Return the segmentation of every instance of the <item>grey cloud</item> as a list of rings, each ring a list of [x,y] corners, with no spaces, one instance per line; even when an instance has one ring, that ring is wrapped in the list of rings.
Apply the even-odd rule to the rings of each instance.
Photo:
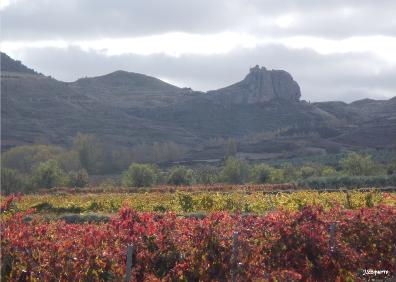
[[[396,1],[388,0],[375,1],[363,0],[325,1],[309,0],[299,1],[285,0],[281,2],[274,0],[252,0],[248,1],[240,0],[171,0],[165,1],[147,0],[143,1],[103,0],[34,0],[19,0],[1,12],[3,26],[2,31],[3,40],[50,39],[60,38],[65,39],[86,39],[102,37],[127,37],[156,34],[177,31],[196,33],[212,33],[224,31],[240,31],[249,32],[260,35],[264,34],[272,36],[293,35],[313,35],[329,37],[346,37],[354,35],[370,35],[375,34],[396,35],[396,21],[394,15],[396,8]],[[258,25],[259,19],[265,19],[283,15],[289,13],[298,13],[300,20],[287,29]],[[349,8],[356,9],[356,13],[349,16],[344,16],[339,12],[343,8]]]
[[[3,36],[4,40],[19,39],[46,39],[61,38],[65,39],[132,36],[154,34],[176,31],[189,31],[197,33],[208,31],[219,31],[227,28],[235,19],[239,11],[233,2],[239,3],[235,0],[225,1],[199,0],[186,1],[182,0],[158,1],[154,0],[136,1],[112,0],[70,0],[66,1],[58,0],[49,1],[45,0],[21,0],[9,6],[2,12],[3,30]]]
[[[243,79],[250,67],[259,64],[271,69],[284,69],[291,73],[295,79],[301,86],[303,99],[314,101],[342,100],[347,102],[358,99],[367,98],[374,98],[378,99],[396,95],[396,67],[389,68],[380,60],[370,54],[360,53],[329,55],[321,55],[307,49],[303,50],[293,50],[277,45],[269,45],[252,49],[240,49],[224,55],[186,55],[179,57],[172,57],[160,54],[149,56],[132,55],[108,56],[93,52],[85,52],[77,48],[63,49],[27,49],[20,58],[28,65],[48,75],[52,75],[61,80],[71,81],[84,76],[95,76],[105,74],[119,69],[146,74],[170,80],[179,86],[189,86],[196,90],[208,90],[220,88]],[[373,66],[383,68],[381,72],[374,72]]]

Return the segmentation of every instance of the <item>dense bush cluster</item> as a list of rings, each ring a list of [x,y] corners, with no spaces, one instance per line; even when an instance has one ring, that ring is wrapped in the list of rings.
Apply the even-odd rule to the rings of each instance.
[[[139,164],[135,163],[130,165],[129,169],[124,173],[123,178],[123,183],[125,186],[140,187],[150,187],[157,181],[157,177],[158,173],[156,167],[148,164]]]
[[[393,162],[386,165],[377,163],[371,159],[370,155],[360,155],[356,153],[351,153],[341,159],[337,167],[314,164],[307,164],[298,166],[287,163],[277,166],[272,166],[262,163],[250,165],[244,160],[240,160],[234,157],[230,157],[225,160],[224,166],[218,168],[206,166],[192,169],[180,166],[174,167],[165,175],[158,170],[153,177],[157,179],[157,184],[166,183],[176,185],[189,185],[195,183],[211,184],[216,183],[228,183],[232,184],[255,183],[281,183],[294,182],[304,186],[318,189],[322,188],[388,186],[396,185],[395,179],[395,173],[393,169]]]
[[[326,211],[319,207],[306,207],[296,212],[276,211],[263,216],[222,213],[214,213],[204,217],[179,217],[172,213],[139,213],[127,208],[120,209],[119,214],[106,223],[69,224],[64,221],[45,222],[39,219],[25,220],[25,214],[19,213],[2,217],[1,232],[2,281],[121,281],[125,278],[127,245],[133,244],[135,251],[133,255],[132,281],[230,281],[233,275],[237,281],[255,281],[259,280],[284,281],[362,281],[373,277],[364,277],[363,269],[379,269],[388,271],[388,277],[393,275],[396,234],[396,207],[380,206],[351,210],[336,208]],[[332,225],[334,232],[328,232]]]
[[[183,146],[171,142],[147,144],[140,144],[130,148],[116,147],[110,147],[104,142],[98,139],[95,135],[89,134],[79,134],[73,140],[71,148],[64,148],[52,145],[28,145],[16,147],[2,153],[1,161],[2,163],[1,175],[2,183],[2,193],[8,193],[25,192],[34,191],[41,188],[66,186],[73,187],[79,187],[86,186],[89,181],[88,175],[120,174],[124,170],[128,168],[132,162],[140,162],[149,163],[164,162],[176,160],[182,157],[185,150]]]
[[[314,189],[342,188],[343,187],[375,187],[396,186],[396,174],[391,175],[365,176],[343,176],[321,177],[313,177],[298,181],[298,185],[304,187],[308,187]]]

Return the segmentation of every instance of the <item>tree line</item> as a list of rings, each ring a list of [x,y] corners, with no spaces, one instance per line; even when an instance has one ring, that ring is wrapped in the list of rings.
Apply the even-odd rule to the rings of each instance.
[[[238,159],[232,156],[227,157],[223,166],[219,167],[207,166],[203,166],[192,168],[181,166],[172,167],[168,172],[162,172],[156,165],[134,163],[123,173],[122,182],[123,186],[136,187],[150,187],[157,184],[184,185],[190,185],[196,183],[204,184],[223,183],[235,184],[254,183],[278,183],[295,182],[299,185],[314,188],[335,188],[345,186],[373,186],[396,185],[396,160],[385,164],[381,164],[373,160],[370,155],[360,154],[353,152],[348,154],[340,160],[337,167],[325,165],[315,164],[293,165],[287,162],[277,166],[272,166],[265,163],[261,163],[250,165],[246,161]]]
[[[135,145],[130,148],[118,147],[116,148],[108,146],[94,135],[90,134],[78,134],[74,139],[71,147],[67,149],[59,146],[51,145],[28,145],[15,147],[3,153],[1,159],[2,167],[1,171],[2,189],[3,194],[12,191],[21,191],[26,192],[35,190],[41,188],[48,188],[59,186],[84,187],[89,183],[89,175],[97,175],[116,174],[126,169],[133,162],[151,163],[172,161],[182,158],[187,150],[181,145],[171,142],[147,144],[144,143]]]
[[[68,150],[60,147],[49,145],[37,145],[17,147],[6,152],[2,156],[1,182],[2,186],[2,193],[31,192],[44,188],[63,187],[84,187],[90,185],[90,175],[103,174],[107,171],[123,171],[121,178],[112,184],[130,187],[150,187],[163,184],[176,185],[182,185],[224,183],[238,184],[249,183],[279,183],[294,182],[299,185],[318,189],[325,188],[396,185],[396,160],[386,163],[380,163],[374,160],[371,155],[352,152],[344,156],[337,164],[332,166],[315,163],[308,163],[301,165],[294,165],[288,162],[278,165],[271,165],[264,163],[251,164],[235,157],[235,144],[231,141],[227,147],[227,153],[222,166],[198,166],[194,167],[176,166],[166,169],[162,169],[156,165],[148,162],[137,162],[130,158],[129,166],[124,164],[119,167],[110,169],[114,162],[101,143],[92,135],[79,134],[75,139],[72,147]],[[155,144],[150,147],[160,159],[167,153],[171,155],[172,150],[176,150],[172,144]],[[121,153],[117,152],[116,156]]]

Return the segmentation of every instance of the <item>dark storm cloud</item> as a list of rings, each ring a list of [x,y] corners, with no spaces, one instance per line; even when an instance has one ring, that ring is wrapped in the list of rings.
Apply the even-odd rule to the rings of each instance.
[[[146,74],[166,79],[180,86],[189,86],[196,90],[208,90],[223,87],[243,79],[250,67],[259,64],[271,69],[284,69],[290,72],[301,87],[303,99],[314,101],[339,100],[348,101],[370,97],[380,99],[396,95],[395,91],[396,87],[396,67],[376,71],[372,66],[378,64],[377,58],[365,53],[355,54],[321,55],[309,50],[292,50],[276,45],[267,45],[252,50],[242,49],[223,55],[186,55],[179,57],[174,57],[163,55],[142,56],[134,55],[106,56],[95,52],[85,52],[78,48],[60,49],[29,49],[21,59],[31,66],[46,74],[51,75],[61,80],[71,81],[84,76],[95,76],[105,74],[119,69]]]
[[[193,33],[214,33],[224,31],[240,31],[253,33],[258,35],[267,34],[274,36],[289,35],[314,35],[328,37],[341,37],[378,34],[396,35],[396,21],[394,15],[396,8],[396,1],[392,0],[372,1],[364,0],[326,1],[308,0],[300,1],[284,0],[280,2],[275,0],[252,0],[248,1],[238,0],[169,0],[165,1],[147,0],[141,1],[109,0],[18,0],[1,11],[3,27],[2,32],[3,40],[52,39],[86,39],[104,37],[126,37],[147,35],[178,31]],[[265,22],[286,14],[295,15],[296,20],[286,30],[272,24],[268,26]]]

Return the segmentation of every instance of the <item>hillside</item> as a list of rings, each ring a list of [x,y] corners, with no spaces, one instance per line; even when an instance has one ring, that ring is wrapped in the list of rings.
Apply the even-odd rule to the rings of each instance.
[[[11,59],[6,53],[0,52],[0,56],[1,68],[2,74],[4,74],[8,72],[14,73],[25,74],[34,74],[32,75],[38,74],[38,73],[22,64],[20,61]]]
[[[83,78],[69,84],[40,74],[2,53],[1,58],[2,150],[22,144],[49,143],[67,146],[78,132],[95,134],[110,146],[119,147],[129,147],[139,144],[151,144],[155,142],[175,142],[188,148],[185,160],[222,158],[228,138],[237,140],[239,153],[244,157],[263,159],[325,153],[372,148],[394,148],[396,137],[396,98],[385,101],[363,100],[348,104],[341,102],[308,103],[300,99],[300,87],[290,74],[282,70],[269,70],[257,66],[251,69],[245,78],[230,86],[204,93],[178,87],[146,75],[122,71],[118,71],[98,77]]]

